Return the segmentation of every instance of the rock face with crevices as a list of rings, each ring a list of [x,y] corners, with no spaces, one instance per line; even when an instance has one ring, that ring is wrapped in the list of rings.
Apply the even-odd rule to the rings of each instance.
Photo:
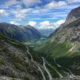
[[[80,7],[78,7],[74,9],[68,14],[66,21],[66,25],[67,24],[75,20],[80,17]]]

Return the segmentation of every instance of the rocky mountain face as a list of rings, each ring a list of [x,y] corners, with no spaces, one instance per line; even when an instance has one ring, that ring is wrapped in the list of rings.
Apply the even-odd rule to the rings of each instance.
[[[42,46],[39,46],[41,47],[36,49],[36,50],[42,53],[44,53],[48,60],[49,57],[53,59],[54,58],[56,58],[57,62],[63,66],[63,67],[68,68],[74,73],[72,74],[80,75],[80,62],[79,64],[80,58],[80,7],[73,9],[69,14],[64,24],[63,24],[53,33],[51,35],[48,41]]]
[[[67,17],[65,24],[66,23],[67,24],[75,20],[80,17],[80,7],[73,9],[69,14]]]
[[[79,42],[80,42],[80,7],[76,8],[71,11],[68,16],[64,24],[61,25],[60,28],[57,31],[55,31],[55,33],[53,33],[53,35],[51,35],[51,40],[53,42],[53,41],[56,41],[56,42],[61,42],[61,43],[65,42],[66,40],[67,42],[73,43],[75,46],[76,49],[75,49],[76,51],[80,51],[79,48],[80,47],[79,45]],[[75,19],[73,19],[75,17]],[[74,20],[72,21],[72,20]],[[69,22],[68,21],[69,21]],[[68,22],[68,23],[67,22]],[[53,36],[54,35],[54,36]]]
[[[43,59],[39,56],[31,49],[18,42],[8,38],[9,37],[3,36],[5,35],[0,34],[0,79],[3,80],[44,80],[45,77],[45,80],[49,80],[50,79],[46,76],[48,75],[47,72],[47,70],[46,72],[47,68],[46,66],[45,63],[47,62],[43,62],[44,58]],[[46,70],[45,71],[45,66],[46,68]],[[44,64],[44,67],[43,65]]]
[[[35,65],[31,62],[30,57],[28,54],[27,49],[25,46],[20,43],[17,42],[8,38],[1,34],[0,35],[0,76],[5,76],[10,77],[18,79],[20,78],[21,80],[25,79],[23,80],[39,80],[36,74],[38,74],[39,71],[38,70],[36,66],[33,66]],[[8,79],[6,77],[4,78]]]
[[[65,23],[61,24],[60,27],[51,34],[50,37],[53,36],[53,35],[61,30],[66,26],[69,26],[67,25],[73,22],[75,24],[74,22],[80,18],[80,7],[78,7],[72,10],[71,11],[68,15],[66,19]]]
[[[23,42],[34,40],[37,40],[43,37],[40,32],[36,30],[36,29],[29,25],[25,26],[19,26],[7,23],[0,23],[0,33],[1,33],[15,40],[17,40]]]

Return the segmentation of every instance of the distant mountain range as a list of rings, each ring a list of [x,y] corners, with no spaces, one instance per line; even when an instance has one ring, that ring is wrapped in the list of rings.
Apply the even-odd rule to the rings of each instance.
[[[39,30],[41,33],[42,34],[47,37],[49,37],[51,34],[51,32],[52,34],[54,30],[52,29],[39,29]]]
[[[13,24],[5,23],[0,23],[0,33],[1,33],[15,40],[17,40],[21,42],[32,41],[33,40],[37,40],[44,37],[40,32],[31,26],[30,25],[24,26],[18,26]]]
[[[40,48],[35,49],[41,53],[45,53],[43,54],[45,55],[47,59],[52,58],[52,59],[56,58],[57,62],[65,68],[69,68],[73,73],[73,74],[80,75],[80,7],[73,9],[69,14],[67,17],[66,21],[54,32],[50,35],[50,37],[44,45],[43,43],[43,47],[41,44]]]

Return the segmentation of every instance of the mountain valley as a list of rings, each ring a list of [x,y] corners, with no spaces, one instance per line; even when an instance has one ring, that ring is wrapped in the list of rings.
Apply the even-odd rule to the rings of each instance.
[[[39,31],[33,27],[29,25],[24,26],[20,25],[16,25],[8,23],[0,23],[0,80],[80,80],[80,7],[76,7],[78,8],[73,9],[68,15],[64,23],[60,25],[60,27],[56,29],[53,33],[49,32],[49,33],[47,31],[44,33],[44,31]],[[49,34],[50,33],[51,33],[50,37]],[[47,34],[45,35],[44,35],[45,33]],[[47,36],[47,37],[44,36],[48,35]]]

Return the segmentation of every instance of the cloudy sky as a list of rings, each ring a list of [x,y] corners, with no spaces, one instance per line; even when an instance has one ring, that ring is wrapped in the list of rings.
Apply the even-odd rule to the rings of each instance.
[[[55,29],[61,24],[65,21],[66,17],[68,14],[72,9],[80,6],[80,0],[0,0],[0,22],[5,22],[13,24],[22,25],[24,25],[28,24],[32,26],[34,26],[39,29]]]

